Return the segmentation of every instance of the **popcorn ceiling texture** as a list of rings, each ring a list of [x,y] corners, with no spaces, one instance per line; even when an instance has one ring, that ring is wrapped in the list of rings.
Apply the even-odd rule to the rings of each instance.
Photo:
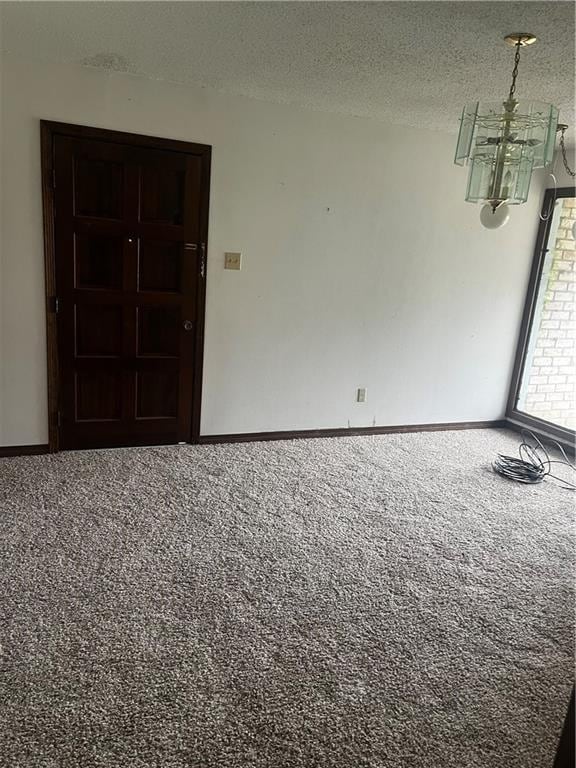
[[[515,452],[517,437],[505,431],[465,431],[203,447],[183,446],[74,453],[0,460],[0,585],[3,673],[0,679],[0,766],[21,768],[542,768],[551,765],[573,679],[573,496],[549,483],[527,488],[493,475],[489,464],[497,451]]]
[[[497,100],[506,96],[513,64],[513,51],[501,40],[506,33],[525,30],[538,35],[539,43],[524,52],[517,88],[520,97],[552,102],[560,108],[563,122],[574,124],[574,4],[570,2],[240,2],[159,2],[133,3],[63,2],[3,2],[0,9],[3,25],[2,48],[14,54],[139,73],[147,77],[202,85],[226,92],[273,101],[293,103],[315,109],[369,117],[412,126],[456,131],[463,105],[470,100]]]

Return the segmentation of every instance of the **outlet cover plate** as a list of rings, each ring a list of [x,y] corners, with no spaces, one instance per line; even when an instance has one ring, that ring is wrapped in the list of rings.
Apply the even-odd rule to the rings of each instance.
[[[241,270],[241,264],[242,254],[239,252],[225,252],[225,260],[224,269]]]

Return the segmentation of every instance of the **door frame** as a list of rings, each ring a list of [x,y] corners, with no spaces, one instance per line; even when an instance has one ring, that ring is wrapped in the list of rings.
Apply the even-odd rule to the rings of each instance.
[[[199,443],[200,431],[204,345],[209,208],[210,192],[211,146],[171,139],[44,120],[40,120],[44,256],[45,274],[45,300],[47,355],[48,431],[48,449],[51,453],[59,451],[59,428],[60,396],[58,350],[56,278],[56,257],[54,231],[55,195],[54,141],[56,136],[60,136],[110,142],[145,148],[199,155],[201,160],[200,240],[206,244],[204,270],[197,283],[194,364],[194,379],[192,395],[192,415],[190,429],[190,443]]]
[[[551,436],[573,453],[575,435],[574,431],[529,414],[516,408],[530,339],[530,335],[535,315],[539,289],[545,259],[548,252],[548,240],[552,223],[552,208],[558,199],[576,196],[576,187],[563,187],[555,189],[551,188],[546,190],[543,198],[539,224],[535,244],[529,280],[517,344],[506,409],[506,419],[514,424],[534,432],[545,439]]]

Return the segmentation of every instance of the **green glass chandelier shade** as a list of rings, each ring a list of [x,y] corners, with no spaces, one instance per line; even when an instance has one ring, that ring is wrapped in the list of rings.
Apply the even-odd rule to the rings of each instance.
[[[518,204],[526,202],[529,192],[532,170],[549,165],[553,158],[555,138],[558,120],[558,109],[552,105],[534,101],[518,101],[510,97],[507,101],[494,103],[476,102],[468,105],[463,109],[455,158],[455,164],[469,166],[468,184],[465,199],[470,202],[489,202],[495,206],[501,203]]]

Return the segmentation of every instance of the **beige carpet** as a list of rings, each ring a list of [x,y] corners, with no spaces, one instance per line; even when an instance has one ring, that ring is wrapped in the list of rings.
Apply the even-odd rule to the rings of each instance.
[[[551,765],[573,678],[574,495],[547,483],[532,487],[516,485],[493,474],[489,464],[497,451],[515,452],[517,437],[504,431],[470,431],[196,447],[184,446],[71,453],[0,460],[0,620],[2,648],[0,766],[13,768],[545,768]]]

